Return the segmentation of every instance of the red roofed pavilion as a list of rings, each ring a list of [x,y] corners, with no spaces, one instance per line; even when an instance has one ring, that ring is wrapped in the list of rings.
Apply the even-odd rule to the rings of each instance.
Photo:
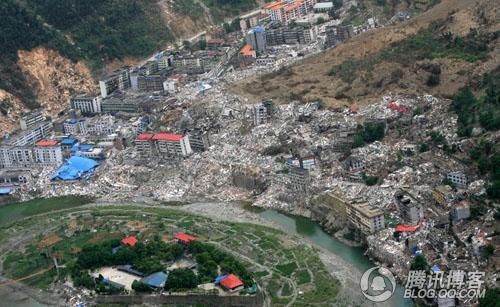
[[[179,233],[175,235],[175,239],[177,239],[179,243],[185,244],[189,244],[191,242],[196,240],[197,239],[193,236],[183,233]]]
[[[227,290],[232,291],[236,291],[242,287],[243,287],[243,283],[240,278],[233,274],[229,274],[228,276],[220,281],[220,285]]]
[[[121,240],[121,243],[125,245],[131,246],[131,247],[135,246],[138,241],[135,236],[131,236],[127,237]]]

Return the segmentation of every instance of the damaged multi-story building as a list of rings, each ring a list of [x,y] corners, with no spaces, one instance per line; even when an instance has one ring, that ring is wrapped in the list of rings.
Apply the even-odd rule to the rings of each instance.
[[[189,141],[189,137],[187,135],[166,133],[159,133],[155,134],[151,133],[145,133],[138,135],[135,141],[136,151],[142,156],[177,157],[185,157],[190,155],[192,151]]]
[[[396,192],[394,196],[396,203],[398,209],[402,220],[405,224],[412,225],[418,224],[423,217],[423,208],[421,204],[416,200],[416,198],[407,191],[402,189],[401,189]]]
[[[271,119],[273,115],[274,110],[273,109],[273,105],[272,101],[265,101],[255,106],[253,112],[254,110],[254,123],[256,126],[268,123]]]
[[[111,75],[105,79],[99,81],[99,85],[101,94],[101,97],[105,98],[109,95],[117,90],[123,91],[130,88],[131,84],[129,68],[125,67],[124,69],[118,70]]]
[[[367,202],[361,202],[353,201],[346,203],[346,210],[348,218],[351,224],[365,234],[371,234],[385,228],[384,215],[383,211],[378,208],[372,206]]]

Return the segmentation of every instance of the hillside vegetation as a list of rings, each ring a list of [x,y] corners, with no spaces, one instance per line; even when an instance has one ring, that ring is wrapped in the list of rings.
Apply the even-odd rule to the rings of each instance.
[[[0,88],[5,90],[20,98],[30,107],[37,106],[35,96],[24,76],[17,64],[19,50],[30,50],[38,46],[44,46],[57,51],[63,56],[73,61],[84,60],[96,69],[112,59],[121,59],[127,56],[132,56],[136,57],[148,55],[171,39],[171,35],[163,24],[162,18],[154,0],[69,0],[65,1],[53,0],[5,0],[0,2],[0,26],[2,30],[0,34]]]
[[[362,33],[330,50],[309,58],[295,65],[261,77],[253,77],[234,85],[231,91],[246,96],[252,103],[264,98],[285,102],[291,99],[297,99],[305,101],[320,99],[330,106],[365,105],[385,94],[431,94],[448,97],[454,96],[460,88],[467,84],[474,86],[479,84],[484,74],[497,68],[499,27],[497,21],[500,17],[497,5],[490,1],[443,0],[425,12],[405,22]]]

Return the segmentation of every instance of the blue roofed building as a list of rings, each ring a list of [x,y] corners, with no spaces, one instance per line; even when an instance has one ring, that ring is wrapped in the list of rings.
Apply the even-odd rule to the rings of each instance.
[[[12,194],[15,192],[15,189],[10,187],[0,187],[0,196],[4,196]]]
[[[51,178],[51,180],[59,180],[64,181],[77,180],[88,177],[93,173],[95,169],[99,164],[97,161],[78,155],[74,155],[67,160],[54,174]]]
[[[228,276],[227,275],[227,274],[223,274],[225,275],[218,276],[215,280],[214,282],[216,285],[221,283],[219,282]]]
[[[168,275],[162,272],[156,272],[141,279],[141,283],[142,282],[154,288],[162,288],[164,287],[168,277]]]

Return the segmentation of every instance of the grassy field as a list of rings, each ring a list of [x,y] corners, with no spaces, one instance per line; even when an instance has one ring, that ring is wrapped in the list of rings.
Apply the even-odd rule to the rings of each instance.
[[[0,227],[8,225],[15,222],[20,219],[31,216],[56,210],[74,208],[88,203],[92,201],[92,199],[87,197],[73,196],[65,196],[67,197],[62,197],[47,199],[35,199],[30,201],[19,203],[10,204],[0,207]]]
[[[254,274],[254,278],[270,297],[274,306],[284,306],[293,300],[299,290],[305,294],[295,298],[298,305],[311,302],[328,305],[335,303],[335,298],[340,288],[340,283],[328,273],[320,260],[317,251],[275,229],[264,226],[245,223],[214,222],[208,218],[190,214],[177,210],[147,207],[136,205],[117,205],[86,207],[84,211],[77,208],[41,216],[33,216],[34,212],[47,212],[51,209],[59,209],[67,200],[54,205],[44,201],[37,210],[28,210],[16,211],[15,216],[11,211],[7,211],[14,218],[31,215],[29,223],[24,220],[15,223],[16,233],[28,233],[38,225],[50,221],[53,231],[37,238],[16,251],[7,254],[2,274],[14,279],[21,278],[50,267],[51,256],[56,255],[60,264],[71,265],[80,249],[87,244],[134,234],[141,240],[147,240],[158,234],[165,241],[171,240],[175,233],[182,231],[195,235],[199,240],[212,244],[236,257]],[[23,281],[45,290],[55,278],[55,269]],[[64,275],[59,277],[64,281]]]

